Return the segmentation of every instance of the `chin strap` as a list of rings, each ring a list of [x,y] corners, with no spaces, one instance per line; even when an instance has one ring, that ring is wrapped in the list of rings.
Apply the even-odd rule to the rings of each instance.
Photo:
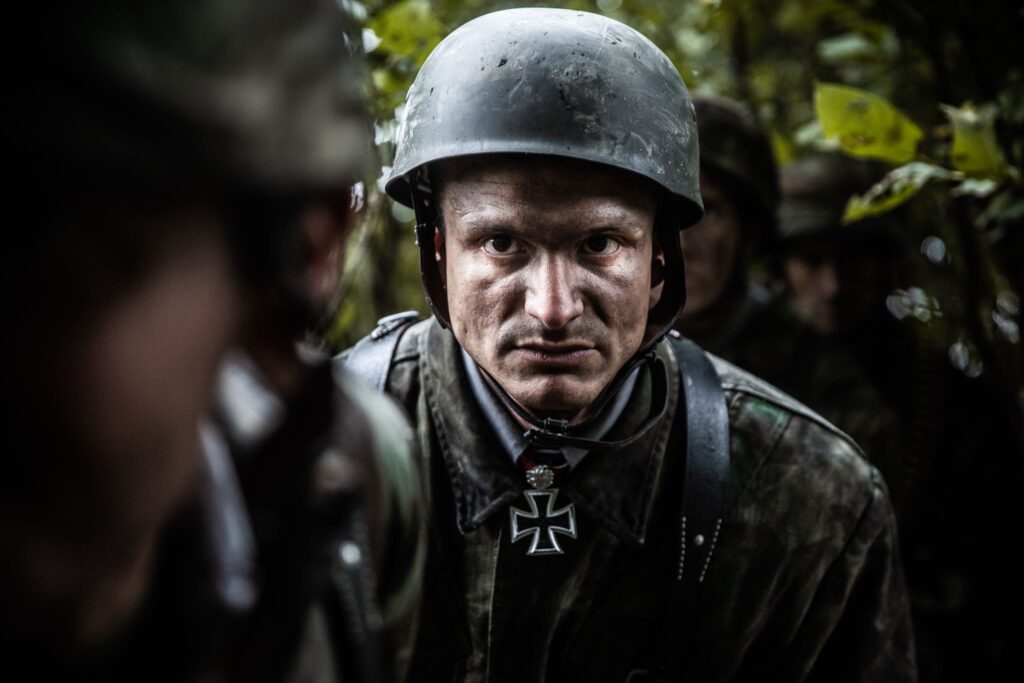
[[[411,204],[414,211],[416,223],[414,230],[416,246],[418,246],[421,278],[424,294],[428,304],[443,329],[449,326],[449,316],[447,298],[435,258],[434,237],[437,224],[437,209],[434,205],[427,167],[421,167],[408,176]]]
[[[667,367],[657,356],[653,346],[648,352],[635,358],[622,369],[599,397],[588,417],[580,423],[570,426],[567,420],[551,418],[538,418],[527,411],[506,392],[501,385],[479,365],[480,372],[489,379],[499,399],[517,416],[532,427],[522,435],[533,447],[544,449],[578,448],[593,453],[608,453],[620,451],[644,437],[664,416],[668,408],[668,392]],[[624,440],[612,441],[585,438],[577,435],[583,432],[599,418],[604,408],[613,398],[634,369],[644,365],[651,365],[652,391],[652,411],[634,434]]]

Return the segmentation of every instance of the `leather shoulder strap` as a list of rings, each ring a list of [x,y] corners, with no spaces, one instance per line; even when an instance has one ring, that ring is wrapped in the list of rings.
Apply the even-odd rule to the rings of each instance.
[[[349,352],[338,357],[337,361],[341,363],[345,369],[361,377],[380,392],[385,390],[388,375],[393,357],[404,330],[420,318],[417,311],[406,311],[381,318],[377,326],[370,334],[359,341]]]
[[[713,554],[723,516],[730,458],[729,425],[727,408],[720,378],[703,350],[691,340],[673,337],[672,342],[678,358],[683,382],[686,413],[686,459],[683,504],[681,523],[686,544],[681,555],[680,571],[686,579],[696,584],[702,583]]]
[[[704,580],[716,546],[723,518],[730,457],[729,424],[727,408],[720,378],[703,350],[694,343],[672,332],[669,339],[677,358],[682,380],[682,397],[685,407],[686,458],[679,525],[679,555],[654,669],[637,680],[656,681],[678,681],[682,675],[685,662],[697,654],[686,650],[693,644],[691,634],[697,623],[694,617],[699,586]]]

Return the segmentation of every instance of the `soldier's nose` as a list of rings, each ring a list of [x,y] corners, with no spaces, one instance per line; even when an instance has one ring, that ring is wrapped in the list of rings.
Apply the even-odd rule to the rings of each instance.
[[[528,314],[538,320],[548,329],[560,329],[583,313],[583,302],[573,281],[572,268],[564,260],[557,257],[544,258],[530,275],[530,282],[527,290],[525,307]]]
[[[819,290],[822,298],[829,300],[835,297],[839,292],[841,285],[839,273],[836,265],[833,261],[825,260],[818,269],[817,277]]]

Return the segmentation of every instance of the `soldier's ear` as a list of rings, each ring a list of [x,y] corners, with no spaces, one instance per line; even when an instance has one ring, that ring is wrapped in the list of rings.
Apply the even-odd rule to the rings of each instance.
[[[648,310],[653,309],[660,300],[662,295],[665,276],[665,252],[656,233],[653,242],[651,269],[651,288],[649,299]]]
[[[665,252],[661,246],[659,238],[655,234],[653,242],[651,269],[651,287],[654,288],[659,286],[663,283],[665,276],[666,261]]]

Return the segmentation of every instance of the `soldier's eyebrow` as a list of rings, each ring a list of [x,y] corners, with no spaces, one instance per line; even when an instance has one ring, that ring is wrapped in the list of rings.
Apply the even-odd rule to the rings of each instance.
[[[475,208],[456,215],[460,232],[470,235],[480,233],[507,232],[516,231],[515,222],[509,212],[493,208],[479,209]]]
[[[631,236],[640,237],[645,231],[643,226],[638,224],[635,220],[629,220],[624,218],[623,220],[609,220],[605,219],[593,222],[592,227],[588,227],[580,232],[588,235],[612,232],[627,234]]]
[[[460,222],[459,229],[459,235],[462,240],[471,241],[479,240],[499,234],[517,235],[520,231],[511,224],[503,221],[490,221],[482,219],[477,221]]]
[[[649,229],[643,217],[627,210],[617,209],[611,209],[606,211],[599,211],[587,224],[582,226],[578,232],[582,236],[588,237],[604,233],[613,233],[632,240],[640,240]]]

